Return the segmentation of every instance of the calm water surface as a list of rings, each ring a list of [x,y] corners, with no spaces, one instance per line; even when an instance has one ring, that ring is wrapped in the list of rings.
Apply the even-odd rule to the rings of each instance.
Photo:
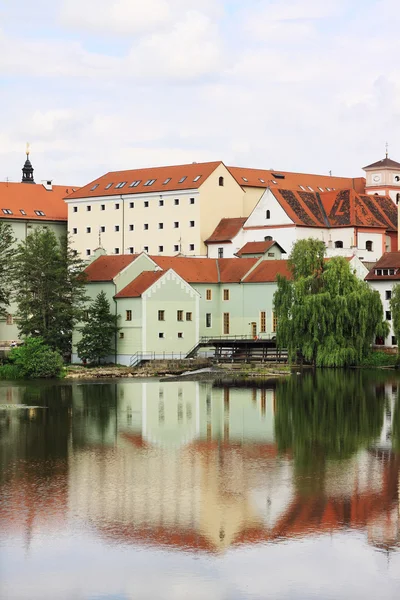
[[[293,599],[400,599],[399,471],[400,467],[400,376],[394,373],[346,373],[330,371],[296,377],[260,388],[225,386],[204,382],[165,383],[154,380],[139,381],[121,380],[115,383],[0,384],[0,598],[6,600],[95,600],[188,599],[192,600]]]

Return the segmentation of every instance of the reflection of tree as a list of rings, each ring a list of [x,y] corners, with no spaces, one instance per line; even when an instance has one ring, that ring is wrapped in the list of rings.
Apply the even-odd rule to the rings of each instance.
[[[383,424],[384,396],[375,394],[372,381],[358,370],[348,372],[332,370],[305,373],[303,377],[293,377],[278,384],[276,392],[276,411],[275,428],[277,445],[280,451],[292,450],[296,467],[304,478],[305,485],[318,481],[322,486],[326,459],[340,459],[347,458],[379,436]]]
[[[116,405],[116,385],[109,383],[104,383],[100,384],[87,384],[80,386],[83,414],[86,422],[94,426],[101,440],[104,440],[110,425],[111,419],[115,419]]]

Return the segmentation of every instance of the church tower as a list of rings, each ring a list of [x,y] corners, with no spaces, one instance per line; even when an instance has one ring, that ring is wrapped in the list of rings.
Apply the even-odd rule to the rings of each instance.
[[[396,204],[400,204],[400,163],[393,160],[388,157],[388,151],[387,149],[385,158],[363,168],[366,173],[366,193],[370,195],[389,195]]]
[[[29,156],[30,152],[29,148],[29,144],[27,144],[26,153],[26,160],[22,169],[22,183],[35,184],[35,182],[33,176],[33,172],[34,170],[30,161]]]

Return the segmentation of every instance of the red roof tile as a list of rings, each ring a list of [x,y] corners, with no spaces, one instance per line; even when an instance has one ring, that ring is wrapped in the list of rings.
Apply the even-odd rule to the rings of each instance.
[[[46,190],[43,185],[39,184],[16,183],[0,182],[0,218],[15,220],[57,221],[67,221],[67,205],[63,199],[76,188],[64,186],[54,185],[51,190]],[[12,210],[12,214],[5,214],[4,210]],[[34,211],[42,211],[44,215],[37,215]],[[21,213],[22,209],[26,214]]]
[[[218,273],[217,262],[215,259],[183,257],[171,257],[151,256],[152,260],[165,271],[172,269],[188,283],[213,283],[218,282]]]
[[[258,254],[262,255],[275,244],[284,252],[283,248],[276,242],[273,239],[272,241],[248,242],[235,254],[240,257],[247,254]]]
[[[110,256],[101,256],[92,262],[85,270],[88,282],[108,281],[112,281],[116,275],[134,261],[137,255],[114,255]]]
[[[244,283],[255,283],[276,282],[278,274],[291,280],[291,273],[289,269],[287,260],[269,260],[267,261],[263,261],[244,279]],[[240,259],[241,261],[246,259]]]
[[[373,169],[380,168],[391,168],[400,169],[400,163],[397,162],[387,157],[383,159],[381,159],[381,160],[371,164],[364,167],[363,166],[363,170]]]
[[[365,192],[365,178],[349,178],[320,175],[268,170],[234,167],[227,167],[230,172],[240,186],[245,187],[258,187],[262,188],[271,187],[271,189],[278,188],[289,190],[297,190],[315,192],[320,192],[320,187],[324,191],[328,191],[327,188],[338,189],[352,188],[361,193]],[[301,190],[300,186],[304,186],[305,190]],[[309,187],[313,188],[310,191]]]
[[[141,273],[138,277],[129,284],[114,297],[117,298],[130,298],[139,297],[152,285],[164,275],[165,275],[165,271],[146,271]]]
[[[241,217],[237,218],[225,218],[221,220],[212,234],[205,242],[207,244],[214,243],[231,242],[233,238],[237,235],[246,221],[248,217]]]
[[[111,172],[100,177],[85,186],[68,198],[68,200],[104,196],[118,196],[132,194],[161,192],[192,189],[198,189],[222,162],[210,162],[208,163],[195,163],[184,165],[157,167]],[[116,188],[117,184],[125,183],[122,187]],[[151,185],[144,185],[148,182],[154,180]],[[140,182],[136,185],[131,185],[135,182]]]
[[[260,259],[254,258],[228,258],[224,259],[217,259],[220,273],[220,283],[235,283],[240,282],[243,278],[257,262]]]
[[[388,252],[383,255],[375,264],[371,270],[368,274],[365,279],[368,281],[379,281],[396,280],[400,280],[400,250],[395,252]],[[376,275],[374,271],[378,269],[395,269],[395,275]]]

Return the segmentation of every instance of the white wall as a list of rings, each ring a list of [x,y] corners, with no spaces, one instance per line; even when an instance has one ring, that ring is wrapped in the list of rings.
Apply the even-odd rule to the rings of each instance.
[[[369,281],[368,283],[371,287],[379,292],[383,306],[384,316],[385,318],[386,311],[390,311],[390,300],[386,300],[386,291],[392,291],[394,284],[399,282],[387,281]],[[392,321],[388,321],[390,327],[390,331],[388,336],[385,341],[385,346],[393,347],[392,340],[392,336],[394,336]]]

